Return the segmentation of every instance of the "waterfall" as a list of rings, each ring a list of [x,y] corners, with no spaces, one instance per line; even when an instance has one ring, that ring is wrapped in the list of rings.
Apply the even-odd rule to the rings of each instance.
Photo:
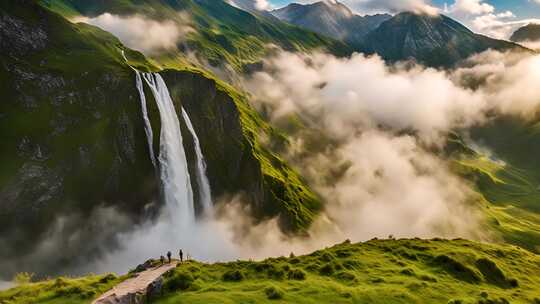
[[[193,195],[187,161],[184,149],[183,144],[179,120],[175,110],[174,105],[167,87],[164,81],[160,75],[156,73],[143,73],[142,76],[150,88],[157,104],[161,119],[160,150],[159,158],[160,172],[166,206],[169,208],[172,215],[178,214],[180,217],[180,223],[187,223],[192,222],[195,218]]]
[[[142,111],[145,127],[145,132],[147,137],[150,155],[151,160],[154,168],[157,168],[155,156],[153,146],[153,132],[151,124],[148,115],[146,100],[144,92],[142,79],[139,71],[135,70],[136,74],[136,86],[140,96],[141,105]]]
[[[189,117],[187,113],[182,106],[182,115],[185,122],[189,130],[192,135],[194,142],[195,149],[197,161],[197,179],[199,191],[199,195],[202,206],[205,213],[211,212],[213,206],[212,202],[211,193],[209,182],[206,173],[206,165],[202,151],[200,146],[200,142]]]

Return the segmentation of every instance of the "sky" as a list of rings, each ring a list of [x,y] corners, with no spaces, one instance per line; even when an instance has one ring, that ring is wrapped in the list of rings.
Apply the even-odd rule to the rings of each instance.
[[[540,18],[540,2],[532,0],[486,0],[488,1],[483,1],[495,7],[499,10],[503,11],[508,10],[512,11],[517,17],[522,18],[532,18],[536,17]],[[291,3],[300,1],[294,0],[270,0],[269,2],[275,7],[279,7],[284,6]],[[437,6],[443,8],[446,2],[449,6],[454,2],[451,0],[433,0],[432,3]]]
[[[430,12],[438,12],[449,16],[461,22],[474,31],[483,34],[496,38],[507,39],[518,28],[529,23],[540,23],[540,0],[338,0],[347,5],[357,13],[361,15],[386,12],[393,13],[405,10],[412,10]],[[305,3],[316,2],[319,0],[255,0],[257,3],[266,4],[267,8],[278,8],[293,2]]]

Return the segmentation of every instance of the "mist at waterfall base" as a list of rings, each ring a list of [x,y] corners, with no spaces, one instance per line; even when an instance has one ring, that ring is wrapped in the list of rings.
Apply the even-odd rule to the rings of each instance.
[[[210,188],[206,174],[206,167],[197,135],[188,114],[184,108],[180,109],[183,120],[191,134],[194,142],[197,164],[196,180],[198,184],[200,202],[203,208],[203,218],[199,220],[195,219],[194,195],[192,189],[192,179],[189,172],[180,126],[180,121],[166,84],[162,77],[156,73],[141,73],[136,71],[136,86],[140,96],[141,110],[143,116],[148,143],[150,159],[159,173],[162,186],[162,194],[165,205],[163,212],[155,222],[149,223],[133,232],[119,236],[120,249],[110,254],[90,267],[99,271],[111,271],[124,272],[137,263],[141,263],[147,259],[159,257],[169,251],[177,253],[181,248],[189,255],[189,247],[197,250],[193,253],[199,258],[207,260],[211,258],[207,253],[227,252],[227,244],[212,235],[218,235],[210,233],[217,228],[211,222],[204,220],[212,214],[212,208]],[[147,110],[146,98],[143,86],[143,79],[150,89],[158,108],[161,120],[160,149],[157,164],[155,154],[153,150],[153,132]]]

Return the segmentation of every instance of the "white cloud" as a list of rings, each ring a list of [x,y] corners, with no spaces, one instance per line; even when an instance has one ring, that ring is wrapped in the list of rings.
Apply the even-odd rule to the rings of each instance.
[[[241,9],[244,9],[249,11],[256,10],[262,11],[264,10],[268,10],[272,9],[272,6],[268,0],[226,0],[229,4]]]
[[[169,49],[174,49],[181,38],[193,29],[189,26],[168,20],[162,21],[156,21],[139,15],[123,16],[113,15],[109,13],[105,13],[99,16],[90,18],[86,17],[78,17],[73,19],[74,22],[84,22],[101,28],[112,33],[116,36],[128,47],[148,54]],[[182,21],[182,23],[187,23],[187,16],[182,14],[178,14],[178,21]]]
[[[487,3],[483,2],[483,0],[457,0],[449,7],[449,13],[458,14],[458,15],[463,14],[479,15],[482,14],[492,13],[495,11],[495,7]]]

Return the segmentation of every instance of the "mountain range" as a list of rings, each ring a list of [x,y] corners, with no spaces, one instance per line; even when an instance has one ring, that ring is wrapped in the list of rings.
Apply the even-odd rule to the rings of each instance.
[[[393,17],[387,14],[382,14],[370,16],[360,16],[355,14],[346,6],[338,2],[322,1],[305,5],[294,3],[283,8],[271,11],[271,14],[287,22],[348,43],[354,46],[359,47],[363,44],[365,36],[370,32],[375,29],[383,22]]]
[[[525,48],[510,42],[496,39],[474,33],[458,22],[444,15],[433,15],[405,12],[391,16],[386,14],[370,16],[360,16],[353,13],[349,8],[337,1],[321,1],[311,4],[301,4],[293,3],[283,8],[270,12],[275,16],[285,21],[314,31],[318,33],[339,39],[349,44],[357,51],[370,54],[376,53],[388,61],[399,61],[412,59],[425,65],[437,67],[450,67],[474,54],[490,49],[501,50],[525,50]]]

